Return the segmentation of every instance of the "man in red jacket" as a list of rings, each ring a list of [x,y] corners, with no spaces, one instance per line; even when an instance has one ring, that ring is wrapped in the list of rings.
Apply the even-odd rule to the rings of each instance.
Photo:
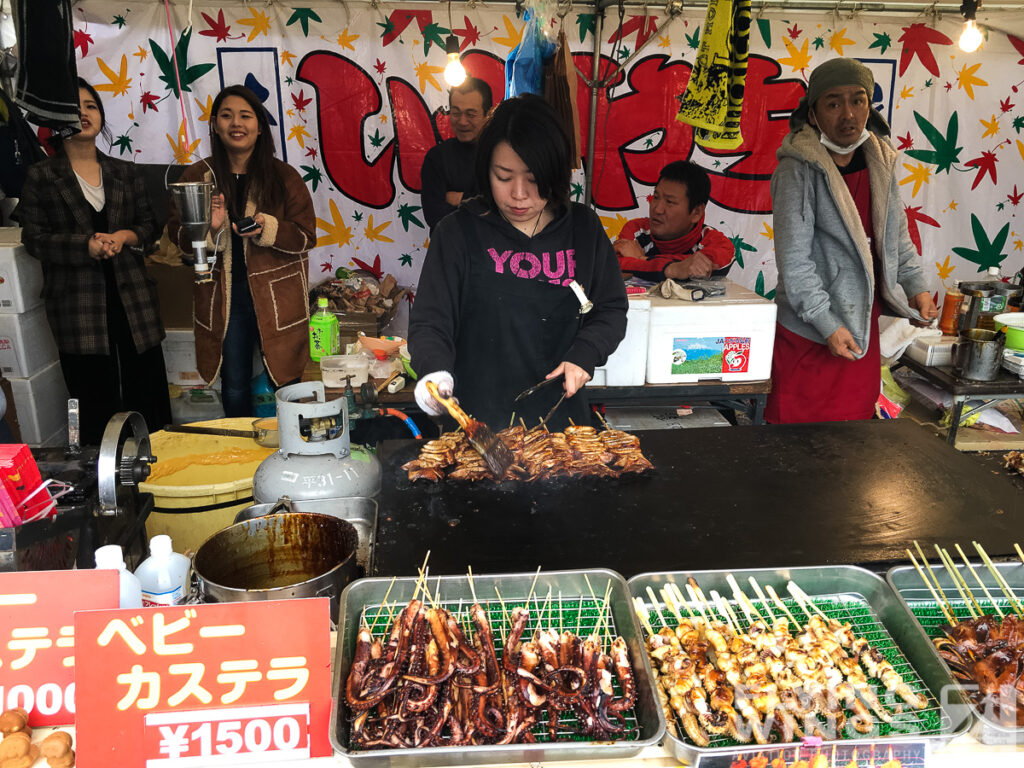
[[[643,279],[658,282],[668,277],[676,280],[725,275],[731,266],[735,256],[734,243],[717,230],[704,224],[705,209],[710,193],[710,179],[703,169],[688,161],[674,161],[662,169],[650,203],[649,217],[630,220],[623,228],[614,246],[621,269]]]

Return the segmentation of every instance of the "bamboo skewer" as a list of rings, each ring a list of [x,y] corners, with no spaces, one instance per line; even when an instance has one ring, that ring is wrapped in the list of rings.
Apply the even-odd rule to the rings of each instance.
[[[957,621],[951,607],[941,594],[935,590],[921,566],[917,561],[910,549],[907,547],[906,551],[913,565],[918,572],[925,585],[931,593],[947,621],[953,626]]]
[[[538,566],[527,597],[526,600],[526,608],[529,608],[529,602],[533,595],[535,587],[541,571],[541,567],[539,564]]]
[[[1014,595],[1012,590],[999,572],[995,567],[991,560],[978,541],[973,541],[972,543],[997,582],[1006,595],[1018,616],[1024,617],[1024,611]]]
[[[832,621],[815,605],[812,598],[794,582],[790,581],[787,585],[787,589],[795,598],[798,593],[805,603],[810,606],[813,611],[828,624]],[[810,614],[807,615],[810,619]]]
[[[797,629],[800,625],[788,608],[780,598],[774,589],[771,585],[766,585],[766,589],[768,593],[783,612],[792,622]]]
[[[1022,563],[1024,563],[1024,551],[1022,551],[1021,547],[1018,543],[1014,543],[1014,548],[1018,555]]]
[[[380,616],[387,604],[387,600],[396,581],[397,577],[393,577],[385,594],[381,604],[376,613],[374,619],[374,627],[378,623]],[[389,610],[389,618],[391,614]],[[365,620],[365,613],[364,615],[364,622]]]
[[[766,612],[770,618],[773,625],[777,622],[774,612],[773,614],[770,603],[757,581],[751,576],[748,581],[761,603],[762,607]]]
[[[634,606],[634,610],[641,624],[648,633],[649,637],[657,634],[654,630],[650,622],[647,610],[642,598],[638,597],[634,597],[633,600]]]
[[[936,591],[940,594],[945,595],[945,592],[940,585],[936,576],[922,549],[917,540],[913,540],[913,544],[920,558],[922,567],[926,575],[931,577]],[[953,613],[951,606],[950,607],[951,613]]]
[[[701,617],[706,625],[710,625],[710,621],[707,616],[704,606],[697,597],[697,594],[694,590],[693,586],[689,583],[686,584],[687,593],[690,597],[690,601],[694,603],[696,610],[700,613]]]
[[[665,619],[664,615],[659,607],[659,602],[651,586],[647,586],[646,590],[651,601],[652,608],[656,613],[661,622],[663,627],[669,627]]]
[[[947,571],[957,590],[963,600],[971,618],[975,619],[984,613],[977,604],[965,583],[962,585],[957,573],[955,565],[945,552],[936,545],[933,545]]]

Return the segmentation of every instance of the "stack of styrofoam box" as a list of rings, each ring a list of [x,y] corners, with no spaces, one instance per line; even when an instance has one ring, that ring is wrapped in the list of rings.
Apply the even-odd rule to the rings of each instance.
[[[68,393],[60,365],[57,348],[45,312],[41,296],[43,280],[41,265],[21,246],[21,230],[17,228],[0,228],[0,372],[10,380],[23,441],[33,447],[60,445],[66,438]]]

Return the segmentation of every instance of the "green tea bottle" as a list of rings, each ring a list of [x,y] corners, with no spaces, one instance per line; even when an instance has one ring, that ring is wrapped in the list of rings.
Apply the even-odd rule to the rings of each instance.
[[[339,321],[337,317],[329,308],[329,300],[325,297],[319,297],[318,302],[318,310],[310,317],[309,336],[310,357],[314,361],[319,361],[321,357],[337,354],[340,348]]]

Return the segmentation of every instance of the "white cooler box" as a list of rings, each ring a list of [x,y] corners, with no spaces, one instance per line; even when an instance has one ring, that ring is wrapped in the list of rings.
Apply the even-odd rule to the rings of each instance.
[[[21,313],[42,305],[43,272],[40,262],[28,254],[21,242],[21,228],[13,227],[0,227],[0,313]]]
[[[69,395],[59,362],[54,362],[29,378],[11,378],[10,381],[23,441],[33,447],[51,445],[54,435],[67,431],[67,402]]]
[[[627,326],[625,335],[617,348],[604,365],[596,368],[592,379],[587,385],[600,386],[642,386],[645,380],[647,361],[651,300],[646,296],[630,297],[627,315]]]
[[[770,379],[777,310],[776,305],[753,292],[730,281],[725,281],[726,294],[693,302],[652,297],[646,379],[647,383],[687,383],[701,381],[754,381]]]
[[[58,360],[58,350],[42,305],[20,314],[0,314],[0,371],[7,378],[28,378]]]

